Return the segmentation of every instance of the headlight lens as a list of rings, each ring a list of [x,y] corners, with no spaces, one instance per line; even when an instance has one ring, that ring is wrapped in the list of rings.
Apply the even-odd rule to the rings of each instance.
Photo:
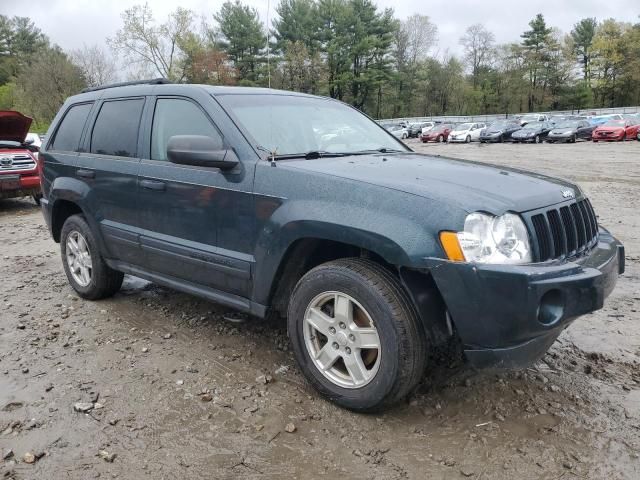
[[[458,240],[466,261],[470,262],[494,264],[519,264],[532,262],[532,258],[528,232],[520,216],[512,213],[507,213],[499,217],[477,212],[467,216],[464,227],[464,231],[457,233]]]

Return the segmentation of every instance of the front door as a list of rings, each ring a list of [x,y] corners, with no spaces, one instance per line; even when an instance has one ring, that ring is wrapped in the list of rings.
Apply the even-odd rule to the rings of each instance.
[[[171,279],[189,282],[199,287],[206,287],[243,297],[249,296],[253,257],[250,251],[254,228],[252,209],[253,164],[248,165],[242,162],[232,171],[222,171],[216,168],[175,164],[168,161],[166,149],[169,138],[175,135],[202,135],[220,138],[225,141],[210,115],[194,100],[184,97],[157,97],[147,123],[150,127],[148,155],[142,159],[138,183],[138,209],[142,228],[140,240],[144,255],[145,269]],[[233,232],[233,242],[224,241],[227,229]]]

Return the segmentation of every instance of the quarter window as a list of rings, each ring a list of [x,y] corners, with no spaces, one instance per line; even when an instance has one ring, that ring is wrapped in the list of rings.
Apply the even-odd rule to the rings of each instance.
[[[91,103],[73,105],[65,114],[56,133],[50,149],[53,150],[75,152],[79,151],[79,144],[83,129],[93,104]]]
[[[138,133],[141,115],[145,99],[137,98],[133,99],[110,101],[103,103],[93,128],[91,139],[91,153],[127,157],[135,157],[137,153]]]
[[[157,100],[153,120],[151,140],[151,160],[167,160],[167,145],[170,137],[177,135],[196,135],[207,136],[222,141],[221,135],[201,109],[191,101],[173,98],[162,98]]]

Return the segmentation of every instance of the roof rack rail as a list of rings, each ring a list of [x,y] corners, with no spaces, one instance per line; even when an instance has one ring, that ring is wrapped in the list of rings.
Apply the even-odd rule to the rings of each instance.
[[[100,90],[111,88],[126,86],[148,84],[146,85],[168,84],[173,83],[169,79],[165,78],[157,78],[153,79],[141,80],[135,81],[121,82],[109,84],[102,85],[94,87],[89,87],[84,89],[79,93],[83,93]]]

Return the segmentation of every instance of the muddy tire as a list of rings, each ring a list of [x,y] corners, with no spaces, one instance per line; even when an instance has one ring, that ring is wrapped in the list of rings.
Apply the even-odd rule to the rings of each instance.
[[[73,215],[66,220],[62,228],[60,243],[63,266],[69,282],[73,289],[83,298],[91,300],[103,299],[114,295],[122,285],[124,274],[110,268],[104,261],[100,253],[95,237],[86,221],[82,215]]]
[[[325,263],[313,269],[303,276],[294,289],[288,308],[288,332],[298,364],[310,384],[324,396],[342,407],[361,412],[379,411],[405,398],[420,381],[425,371],[428,344],[411,301],[399,282],[390,272],[372,261],[356,258],[350,258]]]

